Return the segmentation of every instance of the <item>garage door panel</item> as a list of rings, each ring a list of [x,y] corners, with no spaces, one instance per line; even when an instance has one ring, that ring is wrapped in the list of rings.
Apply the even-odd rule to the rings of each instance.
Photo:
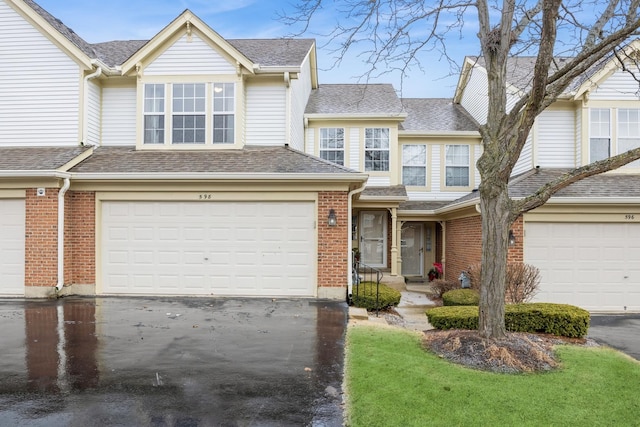
[[[541,269],[540,291],[533,300],[573,304],[594,311],[611,311],[640,310],[640,292],[637,288],[640,284],[640,250],[640,223],[544,223],[526,222],[525,227],[526,232],[525,247],[525,261]]]
[[[313,202],[219,202],[194,203],[186,202],[109,202],[103,202],[103,276],[102,293],[117,293],[197,294],[287,296],[313,296],[315,292],[315,206]],[[153,277],[152,281],[146,280],[144,285],[138,285],[132,277],[140,273]],[[114,282],[121,277],[112,274],[116,267],[127,271],[128,281]],[[122,257],[123,248],[127,248],[129,253]],[[290,277],[288,272],[294,272],[296,277]],[[111,219],[110,212],[118,213]]]

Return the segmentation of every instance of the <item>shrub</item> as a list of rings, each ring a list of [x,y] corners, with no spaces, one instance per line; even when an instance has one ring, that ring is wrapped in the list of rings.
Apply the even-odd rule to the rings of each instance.
[[[432,281],[431,280],[430,285],[436,297],[441,298],[444,293],[448,291],[460,288],[460,282],[443,279],[436,279]]]
[[[519,262],[507,263],[505,302],[511,304],[527,302],[537,293],[540,281],[540,272],[538,268],[532,265]],[[480,285],[481,264],[476,264],[468,268],[467,272],[470,278],[472,289],[479,289]]]
[[[457,289],[455,290],[447,291],[442,295],[443,305],[446,306],[478,306],[479,302],[479,292],[474,289]]]
[[[384,284],[380,283],[379,288],[378,307],[376,307],[376,283],[368,281],[353,286],[353,291],[352,300],[354,306],[369,309],[367,310],[384,309],[392,306],[396,306],[400,303],[401,294],[400,292]]]
[[[513,332],[546,333],[558,336],[577,338],[586,336],[589,326],[589,313],[585,310],[575,306],[563,304],[543,303],[524,303],[505,306],[505,325],[507,330]],[[478,329],[478,308],[470,306],[460,306],[458,307],[439,307],[427,310],[426,314],[431,325],[437,329]]]

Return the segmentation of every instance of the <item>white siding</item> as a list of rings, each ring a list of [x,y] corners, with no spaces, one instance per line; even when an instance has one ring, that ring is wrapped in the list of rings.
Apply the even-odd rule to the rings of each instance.
[[[441,185],[441,175],[442,149],[440,145],[433,145],[431,150],[431,162],[430,166],[431,176],[431,189],[435,192],[439,192]]]
[[[356,170],[360,169],[360,128],[350,128],[345,131],[349,133],[349,154],[347,158],[349,163],[345,165],[350,168]]]
[[[533,127],[528,136],[519,158],[512,172],[512,176],[520,174],[530,170],[534,167],[533,162],[533,144],[532,139]]]
[[[290,124],[291,130],[290,145],[299,150],[303,150],[304,141],[303,137],[304,133],[304,113],[309,96],[311,92],[311,85],[310,66],[308,56],[303,63],[301,68],[302,72],[298,74],[298,79],[291,80],[291,118]]]
[[[87,133],[86,137],[89,144],[97,145],[100,144],[101,120],[101,88],[91,80],[88,85],[88,105],[86,106],[88,115],[88,120]]]
[[[370,176],[367,182],[367,186],[390,186],[390,179],[389,177],[379,176]]]
[[[472,172],[474,177],[474,183],[473,183],[475,188],[478,188],[481,179],[479,171],[477,167],[476,168],[476,164],[482,154],[483,150],[482,146],[478,145],[479,146],[472,147],[474,151],[474,157],[473,162],[470,166]]]
[[[305,151],[306,153],[311,155],[315,155],[315,129],[313,128],[309,128],[307,129],[306,130],[306,138]]]
[[[283,83],[282,85],[247,85],[246,110],[246,145],[283,145],[286,141],[286,91]]]
[[[0,145],[78,145],[80,67],[74,61],[10,7],[3,0],[0,4],[0,124]]]
[[[485,71],[477,68],[474,68],[467,84],[464,90],[461,100],[461,104],[473,118],[481,124],[485,124],[488,112],[488,89],[487,76]]]
[[[136,141],[136,89],[134,85],[130,87],[103,88],[102,121],[102,145],[108,146],[123,145],[135,145]]]
[[[639,83],[627,72],[621,71],[617,71],[604,81],[598,88],[591,92],[590,97],[591,100],[630,100],[637,101],[638,97]]]
[[[582,111],[579,109],[577,109],[575,115],[575,133],[576,137],[575,142],[575,162],[576,166],[580,166],[582,162],[581,158],[582,154]]]
[[[575,115],[573,110],[547,109],[538,116],[538,139],[537,143],[538,153],[538,165],[547,168],[559,168],[574,167],[575,163]]]
[[[185,75],[208,74],[235,74],[235,66],[228,62],[226,58],[195,34],[192,34],[192,41],[189,42],[186,35],[181,38],[172,45],[143,70],[145,75]]]

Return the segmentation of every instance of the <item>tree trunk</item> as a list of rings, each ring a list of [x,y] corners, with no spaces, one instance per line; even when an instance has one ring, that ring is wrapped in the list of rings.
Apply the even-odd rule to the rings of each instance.
[[[506,280],[506,272],[509,229],[513,221],[511,217],[510,201],[506,183],[500,182],[499,177],[487,182],[483,181],[480,187],[480,194],[483,244],[479,310],[479,333],[486,338],[501,338],[506,335],[504,315]]]

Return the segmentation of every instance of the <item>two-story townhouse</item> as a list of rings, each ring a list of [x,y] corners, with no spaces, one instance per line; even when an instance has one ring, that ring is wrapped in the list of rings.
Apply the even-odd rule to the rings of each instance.
[[[42,297],[57,293],[104,294],[310,296],[344,299],[348,274],[347,238],[348,194],[365,183],[367,176],[304,153],[304,111],[310,91],[317,86],[315,43],[311,40],[225,40],[187,9],[149,41],[115,41],[90,45],[31,0],[1,0],[0,5],[0,145],[0,272],[3,295]]]
[[[634,162],[617,170],[583,180],[560,191],[543,206],[525,214],[514,224],[509,257],[540,267],[542,282],[536,300],[575,304],[593,311],[640,311],[640,240],[640,162]],[[617,58],[606,58],[573,83],[560,98],[538,117],[516,167],[510,185],[511,197],[521,198],[568,170],[640,146],[640,103],[637,80],[622,68]],[[486,122],[487,106],[486,73],[482,59],[469,57],[465,62],[454,99],[480,123]],[[455,256],[455,268],[448,264],[451,275],[480,260],[480,248],[470,252],[464,248],[466,239],[480,240],[479,212],[457,225],[468,227],[467,236],[457,242],[453,236],[447,247],[447,260]],[[530,56],[510,59],[508,66],[510,81],[508,89],[508,105],[512,106],[523,91],[528,89],[535,59]],[[478,202],[478,197],[471,194],[456,202],[460,207]],[[565,59],[558,57],[556,66],[561,66]],[[633,42],[628,49],[637,50],[637,42]]]

